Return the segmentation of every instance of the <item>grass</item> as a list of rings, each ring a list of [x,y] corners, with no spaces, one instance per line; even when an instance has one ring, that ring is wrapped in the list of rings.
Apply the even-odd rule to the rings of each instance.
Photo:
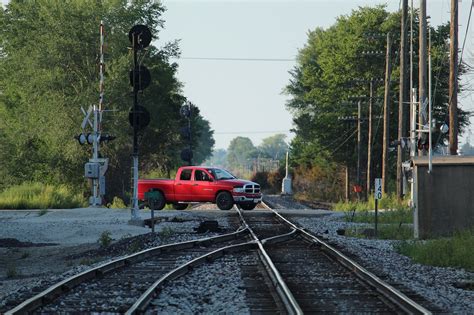
[[[119,209],[123,209],[127,208],[127,207],[122,199],[118,197],[114,197],[112,201],[112,203],[107,204],[107,207],[110,208]]]
[[[6,274],[8,279],[18,276],[18,272],[15,266],[10,266],[7,268],[7,272]]]
[[[175,233],[173,229],[169,227],[163,227],[163,229],[159,232],[158,233],[159,237],[164,240],[168,239]]]
[[[406,200],[399,201],[395,195],[390,195],[379,201],[379,209],[384,209],[378,212],[377,220],[378,224],[378,228],[377,239],[406,240],[413,238],[413,228],[411,224],[413,223],[413,214],[412,209],[408,208]],[[372,237],[363,231],[369,228],[374,228],[375,218],[375,211],[374,213],[375,203],[372,195],[367,202],[358,201],[345,203],[341,202],[335,205],[334,209],[338,211],[344,211],[345,215],[345,221],[350,222],[371,224],[371,226],[367,226],[348,229],[345,234],[349,236],[365,238]]]
[[[109,246],[112,242],[111,232],[107,230],[103,232],[102,232],[98,240],[98,243],[102,246],[100,247],[105,247]]]
[[[73,208],[85,206],[85,201],[82,194],[74,193],[71,189],[64,185],[47,185],[35,182],[26,182],[20,185],[10,187],[0,193],[0,209],[46,209]]]
[[[411,226],[396,224],[384,224],[378,225],[377,234],[377,239],[396,240],[408,240],[413,238],[413,229]],[[365,233],[364,234],[364,230],[369,229],[373,229],[373,226],[364,226],[366,227],[351,228],[346,231],[345,235],[354,237],[363,238],[372,238]]]
[[[463,268],[474,273],[474,228],[466,231],[455,233],[454,237],[422,241],[405,241],[400,243],[396,248],[398,252],[411,258],[416,262],[421,264],[444,267],[450,267]]]
[[[340,201],[334,205],[333,210],[336,211],[366,211],[375,209],[375,202],[374,197],[375,196],[371,195],[368,197],[368,201],[354,201],[346,202]],[[400,201],[395,194],[390,194],[392,195],[384,196],[378,203],[378,209],[384,209],[388,210],[393,209],[404,209],[408,208],[408,199],[404,199]]]

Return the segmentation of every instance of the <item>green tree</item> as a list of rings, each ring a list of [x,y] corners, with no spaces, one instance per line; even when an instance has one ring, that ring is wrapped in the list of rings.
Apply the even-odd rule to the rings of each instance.
[[[383,5],[375,7],[361,7],[350,14],[338,17],[335,24],[327,29],[318,28],[309,32],[307,43],[299,52],[297,65],[291,72],[291,79],[285,90],[290,97],[287,106],[293,116],[296,136],[291,144],[293,160],[298,161],[299,165],[320,165],[321,155],[329,161],[355,166],[356,156],[356,124],[344,123],[338,117],[357,115],[357,106],[349,101],[352,95],[368,95],[368,82],[373,78],[384,78],[385,56],[377,57],[364,55],[365,51],[385,51],[385,35],[376,40],[370,34],[385,34],[389,31],[395,39],[393,50],[399,50],[397,39],[400,27],[400,13],[388,13]],[[434,107],[434,115],[439,125],[447,119],[448,51],[449,26],[444,25],[432,30],[433,47]],[[381,120],[376,118],[373,124],[373,153],[376,173],[380,173],[381,162],[382,128]],[[398,102],[398,86],[393,84],[391,94],[392,99],[391,128],[391,140],[395,140],[397,136]],[[398,57],[393,53],[393,69],[391,81],[398,82]],[[459,114],[460,131],[468,124],[468,113],[461,110]],[[382,116],[382,101],[374,101],[374,116]],[[375,96],[380,100],[383,96],[383,82],[375,85]],[[362,103],[362,118],[367,117],[367,102]],[[367,143],[366,122],[363,126],[363,144]],[[445,137],[437,133],[434,137],[439,143],[443,143]],[[414,63],[414,73],[417,73],[417,59]],[[393,166],[395,158],[389,159]],[[416,40],[414,50],[418,50]],[[413,85],[417,86],[417,76]]]
[[[278,134],[262,139],[262,144],[258,148],[259,152],[263,154],[266,157],[276,160],[282,159],[285,155],[288,149],[288,145],[285,141],[286,135],[282,134]]]
[[[224,149],[218,149],[213,151],[212,155],[209,159],[204,162],[206,165],[223,167],[227,167],[227,151]]]
[[[247,165],[248,161],[247,160],[256,156],[257,154],[257,150],[250,139],[246,137],[240,137],[240,136],[231,140],[227,152],[227,159],[228,163],[231,168],[238,168]]]
[[[164,8],[160,2],[149,0],[101,0],[68,1],[50,0],[25,1],[13,0],[0,13],[0,122],[0,157],[1,161],[0,172],[4,180],[0,184],[0,188],[28,180],[84,186],[83,165],[91,155],[91,146],[79,146],[72,136],[81,132],[80,125],[83,118],[79,108],[97,103],[99,92],[98,61],[99,43],[99,23],[103,19],[106,31],[105,109],[112,110],[104,113],[103,130],[117,136],[117,140],[101,147],[101,154],[111,160],[107,177],[107,194],[123,196],[129,191],[130,181],[131,128],[128,124],[128,113],[132,104],[132,95],[128,80],[132,59],[129,50],[128,32],[134,24],[143,24],[149,27],[155,39],[159,39],[159,33],[165,23],[162,19]],[[152,123],[139,135],[140,155],[140,170],[145,172],[157,168],[169,170],[180,164],[179,151],[180,106],[185,100],[181,90],[181,85],[176,78],[177,64],[171,62],[170,58],[179,54],[177,42],[161,43],[162,47],[150,46],[142,60],[151,72],[152,84],[139,95],[139,102],[149,110]],[[202,116],[198,116],[201,135],[196,141],[212,147],[212,133]],[[202,159],[212,151],[208,148],[199,153]]]

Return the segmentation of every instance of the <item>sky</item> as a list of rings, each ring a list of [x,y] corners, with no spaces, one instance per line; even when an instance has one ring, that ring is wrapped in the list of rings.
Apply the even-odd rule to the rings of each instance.
[[[334,24],[338,16],[348,14],[359,6],[386,4],[389,11],[398,11],[401,1],[355,0],[314,0],[310,1],[294,0],[211,1],[205,0],[162,0],[167,9],[164,15],[165,27],[155,45],[176,39],[180,39],[181,59],[175,60],[179,65],[178,78],[184,85],[183,90],[186,97],[200,108],[202,114],[211,124],[216,142],[215,148],[227,148],[231,140],[238,136],[249,137],[255,145],[259,145],[262,139],[277,133],[286,133],[291,140],[292,117],[285,107],[288,96],[282,93],[290,78],[289,72],[296,64],[294,60],[299,51],[306,43],[308,31],[320,27],[326,28]],[[427,10],[433,26],[449,21],[450,0],[429,0]],[[459,17],[460,46],[464,37],[471,0],[460,1]],[[466,47],[465,57],[469,54],[471,65],[473,61],[474,32],[471,24]],[[474,100],[471,91],[471,95],[460,95],[459,103],[462,108],[474,110]],[[283,61],[221,60],[186,59],[188,58],[284,59]],[[418,7],[419,0],[414,0],[414,6]]]
[[[160,32],[154,44],[159,47],[170,41],[180,39],[181,59],[173,61],[179,63],[178,78],[183,84],[184,95],[200,108],[202,114],[211,124],[216,142],[215,148],[227,149],[231,140],[238,136],[249,137],[255,145],[259,145],[262,139],[278,133],[286,133],[288,142],[294,135],[289,131],[293,127],[291,113],[287,111],[285,106],[288,96],[282,93],[290,78],[289,71],[295,67],[295,59],[299,50],[305,46],[308,31],[320,27],[326,28],[334,24],[338,16],[350,14],[352,10],[360,6],[386,5],[389,11],[394,12],[400,8],[400,0],[203,0],[161,0],[167,9],[164,13],[165,29]],[[431,25],[437,25],[449,21],[450,0],[428,0],[427,13],[431,18]],[[459,95],[458,102],[461,108],[474,111],[474,72],[462,79],[461,83],[465,83],[470,90]],[[461,48],[464,39],[471,0],[461,0],[459,6],[459,44]],[[474,66],[474,16],[469,29],[463,60]],[[474,133],[474,118],[471,118],[470,131]],[[249,60],[214,60],[219,58],[230,59],[251,59]],[[467,133],[459,139],[461,144],[466,140]],[[418,7],[420,0],[413,0],[414,7]],[[213,60],[191,58],[209,58]],[[9,1],[1,0],[3,4]]]

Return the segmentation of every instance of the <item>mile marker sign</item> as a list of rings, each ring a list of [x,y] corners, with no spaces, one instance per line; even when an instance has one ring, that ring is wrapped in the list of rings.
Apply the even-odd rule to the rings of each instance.
[[[374,196],[376,200],[378,200],[382,199],[382,179],[380,178],[376,178],[375,181],[375,196]]]

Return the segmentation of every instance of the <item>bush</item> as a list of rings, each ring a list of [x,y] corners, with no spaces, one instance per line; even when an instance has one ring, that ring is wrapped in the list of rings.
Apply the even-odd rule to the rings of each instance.
[[[85,201],[82,195],[71,191],[71,189],[64,185],[52,186],[54,185],[46,185],[36,182],[26,182],[20,185],[10,187],[0,193],[0,209],[47,209],[70,208],[82,207],[85,206]]]
[[[108,209],[109,208],[120,209],[128,208],[127,207],[122,199],[118,197],[114,197],[112,203],[107,204]]]
[[[344,195],[344,178],[342,170],[335,165],[327,164],[329,165],[324,165],[302,166],[296,168],[294,176],[293,183],[295,194],[295,198],[303,200],[317,200],[328,201],[328,202],[340,200]]]
[[[464,268],[469,271],[474,272],[474,227],[473,229],[457,233],[451,238],[446,238],[424,241],[409,241],[401,242],[396,248],[398,252],[412,258],[415,262],[423,264],[444,267],[453,267]]]
[[[103,247],[106,247],[110,245],[112,241],[111,234],[111,232],[107,230],[103,232],[102,233],[98,239],[98,243]]]

